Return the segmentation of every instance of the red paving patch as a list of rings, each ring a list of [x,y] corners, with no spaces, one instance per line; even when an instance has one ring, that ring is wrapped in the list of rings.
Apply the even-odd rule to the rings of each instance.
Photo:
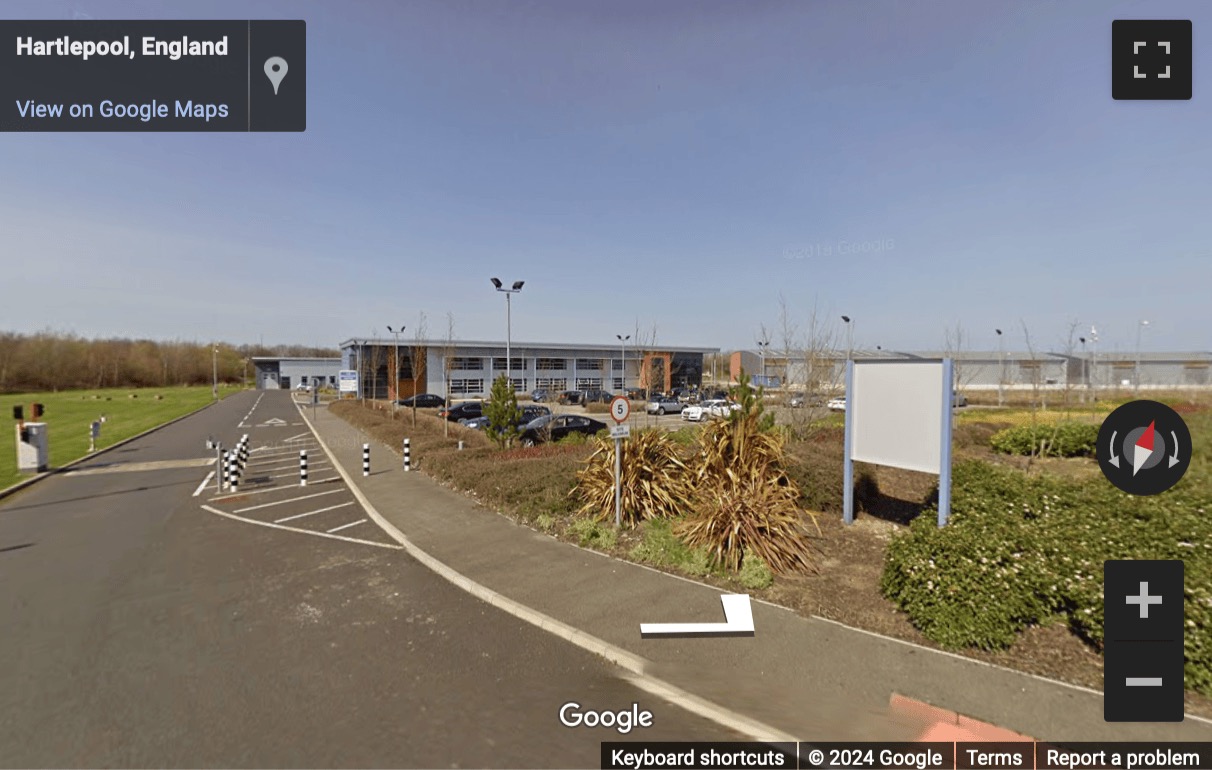
[[[889,711],[904,720],[922,724],[922,731],[915,740],[920,741],[959,742],[997,742],[1034,741],[1033,738],[944,709],[894,693],[889,701]]]

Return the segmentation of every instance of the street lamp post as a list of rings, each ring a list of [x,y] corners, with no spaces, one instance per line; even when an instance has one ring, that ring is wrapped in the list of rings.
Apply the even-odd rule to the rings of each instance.
[[[853,336],[852,338],[853,325],[849,316],[843,315],[840,317],[846,325],[847,333],[847,362],[852,358],[853,347],[852,342]]]
[[[616,334],[616,337],[620,340],[621,346],[621,382],[623,395],[626,395],[627,390],[626,385],[626,369],[625,348],[626,342],[631,338],[631,334],[625,336]]]
[[[1086,342],[1086,337],[1079,337],[1079,341],[1082,347],[1082,385],[1083,385],[1082,400],[1083,404],[1086,400],[1086,393],[1089,389],[1088,368],[1088,361],[1085,348]]]
[[[1141,363],[1141,334],[1144,328],[1149,325],[1149,321],[1141,319],[1138,325],[1138,330],[1136,346],[1135,378],[1135,392],[1139,395],[1141,375],[1140,369]]]
[[[766,383],[766,369],[765,360],[766,352],[770,344],[770,341],[758,341],[760,354],[761,366],[760,383],[763,388]]]
[[[398,348],[399,334],[403,332],[406,328],[403,324],[397,329],[393,329],[390,325],[386,327],[390,333],[392,333],[395,339],[393,352],[394,356],[394,368],[395,390],[396,396],[393,400],[393,419],[397,410],[399,398],[398,387],[400,379],[399,374],[399,361]]]
[[[502,282],[496,277],[490,279],[492,283],[498,292],[506,293],[507,301],[507,341],[506,370],[509,387],[513,389],[511,365],[511,298],[512,294],[520,292],[524,284],[524,281],[515,281],[509,289],[504,288]]]
[[[1091,351],[1090,377],[1093,397],[1093,401],[1097,402],[1097,349],[1098,335],[1096,327],[1092,326],[1090,331]]]
[[[1003,339],[1003,333],[1001,329],[995,329],[998,338],[999,352],[999,369],[998,392],[998,406],[1004,406],[1004,400],[1005,361]]]
[[[218,401],[217,372],[217,356],[218,350],[217,346],[214,345],[212,357],[212,395],[214,400]]]

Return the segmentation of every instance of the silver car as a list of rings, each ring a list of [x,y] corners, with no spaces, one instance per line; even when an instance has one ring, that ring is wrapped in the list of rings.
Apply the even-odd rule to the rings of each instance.
[[[680,414],[683,410],[685,405],[675,398],[667,396],[658,396],[652,398],[647,404],[645,408],[647,413],[660,415],[671,414]]]

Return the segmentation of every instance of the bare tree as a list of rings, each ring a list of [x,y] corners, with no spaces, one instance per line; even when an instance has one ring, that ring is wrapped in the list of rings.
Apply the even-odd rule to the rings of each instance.
[[[1072,319],[1067,330],[1067,335],[1062,341],[1062,347],[1065,358],[1065,380],[1063,392],[1063,404],[1066,410],[1070,404],[1071,394],[1074,379],[1071,375],[1074,367],[1079,327],[1081,323],[1076,319]],[[1079,371],[1083,361],[1076,361]],[[1082,401],[1084,402],[1086,396],[1082,391]]]
[[[421,376],[425,375],[428,354],[424,344],[427,334],[427,316],[422,310],[419,315],[419,322],[414,332],[414,343],[410,356],[413,383],[412,416],[413,427],[416,427],[418,385]]]
[[[952,384],[953,390],[960,391],[966,388],[972,381],[977,373],[976,367],[969,367],[964,357],[968,343],[968,339],[961,323],[957,321],[953,327],[946,327],[944,337],[944,356],[953,359],[953,374],[954,380]]]
[[[799,358],[803,361],[805,388],[808,394],[819,394],[836,391],[840,387],[845,370],[837,366],[838,357],[836,353],[838,334],[831,321],[823,319],[818,303],[814,300],[804,330],[804,335],[800,342],[800,353]]]
[[[790,386],[792,377],[791,361],[792,353],[796,348],[798,328],[792,318],[785,296],[780,292],[779,301],[778,332],[783,366],[782,381],[785,386]]]

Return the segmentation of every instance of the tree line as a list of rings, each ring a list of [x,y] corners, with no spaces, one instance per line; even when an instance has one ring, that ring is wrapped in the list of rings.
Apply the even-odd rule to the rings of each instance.
[[[210,384],[215,373],[220,383],[243,383],[247,374],[251,383],[253,371],[250,358],[256,356],[339,357],[338,350],[295,345],[238,345],[177,340],[173,341],[136,340],[120,338],[88,339],[72,334],[44,331],[32,334],[0,331],[0,393],[124,387],[154,387]]]

